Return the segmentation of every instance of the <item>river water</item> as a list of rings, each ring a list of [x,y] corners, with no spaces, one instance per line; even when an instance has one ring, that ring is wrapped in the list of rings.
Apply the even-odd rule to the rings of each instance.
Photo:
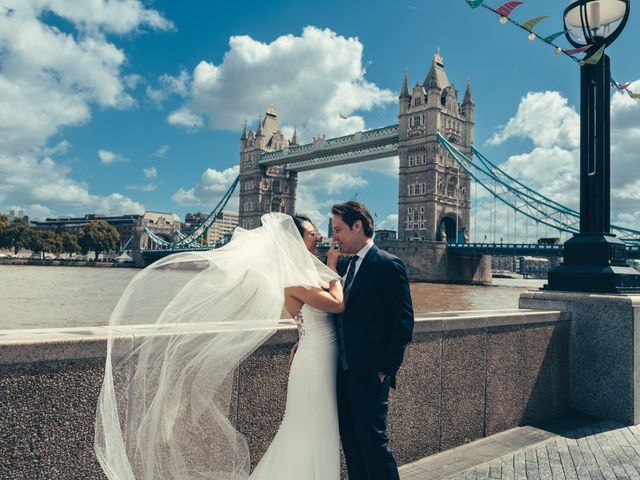
[[[140,270],[124,268],[58,267],[14,265],[0,265],[0,329],[16,329],[97,326],[107,324],[110,313],[128,282]],[[494,279],[494,286],[477,286],[421,283],[411,284],[415,312],[426,312],[484,310],[517,308],[519,294],[528,289],[538,289],[546,282],[539,280],[526,280]]]

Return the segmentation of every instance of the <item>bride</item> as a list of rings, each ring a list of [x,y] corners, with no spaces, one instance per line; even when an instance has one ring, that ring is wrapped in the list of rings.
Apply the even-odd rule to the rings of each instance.
[[[231,242],[221,249],[203,252],[186,252],[165,257],[134,276],[111,315],[104,380],[97,407],[95,449],[100,464],[109,479],[153,479],[288,480],[336,480],[340,479],[338,423],[335,390],[338,352],[332,314],[344,311],[340,276],[316,258],[316,233],[309,219],[271,213],[262,217],[263,226],[251,231],[237,229]],[[278,433],[251,475],[247,442],[234,426],[234,381],[238,365],[283,325],[280,317],[284,307],[297,322],[300,330],[299,346],[291,364],[285,413]],[[336,254],[331,250],[327,263],[335,268]]]

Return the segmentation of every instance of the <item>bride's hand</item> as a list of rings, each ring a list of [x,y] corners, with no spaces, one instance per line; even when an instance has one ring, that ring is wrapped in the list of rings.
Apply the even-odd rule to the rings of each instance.
[[[337,272],[337,263],[342,254],[338,245],[332,245],[327,254],[327,266],[333,270]]]

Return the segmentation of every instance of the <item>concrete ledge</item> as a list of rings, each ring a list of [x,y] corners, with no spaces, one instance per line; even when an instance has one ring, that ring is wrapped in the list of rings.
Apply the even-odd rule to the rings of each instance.
[[[389,426],[390,444],[400,465],[492,434],[562,413],[567,407],[569,316],[558,311],[496,310],[489,311],[418,314],[413,342],[407,349],[403,366],[398,375],[398,388],[390,394]],[[108,327],[0,331],[0,409],[4,417],[0,425],[0,478],[67,478],[104,479],[93,453],[93,435],[96,402],[102,380]],[[248,440],[253,464],[257,463],[278,428],[285,406],[289,349],[297,338],[297,332],[291,321],[274,321],[277,334],[242,363],[236,375],[238,388],[235,394],[238,427]],[[146,326],[124,326],[117,329],[116,349],[121,347],[127,351],[150,333]],[[182,326],[183,333],[217,334],[225,326],[206,329],[199,326]]]
[[[568,351],[570,370],[569,393],[571,407],[580,412],[603,417],[628,424],[640,424],[640,295],[620,295],[549,291],[523,292],[520,297],[520,306],[526,308],[552,309],[562,311],[571,316],[571,325]]]

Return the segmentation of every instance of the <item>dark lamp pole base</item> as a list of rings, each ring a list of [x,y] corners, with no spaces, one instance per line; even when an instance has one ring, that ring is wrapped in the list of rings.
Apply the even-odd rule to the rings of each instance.
[[[585,292],[598,293],[640,293],[640,272],[627,265],[625,255],[625,244],[614,236],[609,234],[578,234],[564,244],[564,262],[559,266],[548,273],[548,283],[543,288],[544,290]]]

